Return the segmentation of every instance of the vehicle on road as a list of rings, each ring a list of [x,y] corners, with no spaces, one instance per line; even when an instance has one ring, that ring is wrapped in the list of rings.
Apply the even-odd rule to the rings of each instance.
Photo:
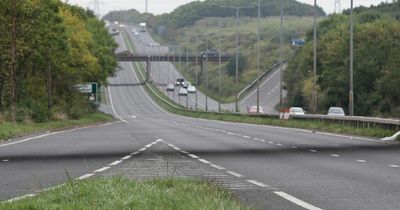
[[[178,78],[176,81],[175,85],[178,86],[184,86],[185,82],[183,78]]]
[[[143,22],[139,24],[139,31],[142,32],[146,32],[146,23]]]
[[[183,88],[180,88],[179,92],[177,93],[181,96],[187,96],[188,92],[187,89]]]
[[[172,84],[168,84],[166,88],[166,91],[174,91],[174,85]]]
[[[196,87],[192,85],[189,85],[187,88],[188,93],[195,93],[196,91]]]
[[[247,113],[250,114],[257,114],[257,106],[248,106],[247,109]],[[259,113],[262,113],[260,114],[264,113],[263,107],[261,106],[259,106]]]
[[[206,58],[206,56],[207,54],[209,58],[212,57],[218,57],[219,55],[219,54],[218,50],[213,49],[209,49],[211,50],[203,51],[201,52],[200,55],[202,58]]]
[[[300,107],[291,107],[289,110],[289,114],[292,115],[305,115],[305,111]]]
[[[339,107],[330,107],[327,114],[329,116],[345,116],[345,112],[344,112],[343,108]]]
[[[111,35],[114,36],[119,35],[120,31],[118,29],[114,28],[112,28],[111,31]]]

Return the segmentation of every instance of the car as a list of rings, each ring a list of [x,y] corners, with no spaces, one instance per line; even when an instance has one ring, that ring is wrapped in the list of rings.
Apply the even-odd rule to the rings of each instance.
[[[178,86],[184,86],[185,82],[183,78],[178,78],[176,81],[175,85]]]
[[[114,35],[119,35],[120,31],[118,29],[114,28],[112,28],[111,31],[111,35],[116,36]]]
[[[134,32],[135,37],[136,36],[139,36],[139,32]]]
[[[209,49],[211,50],[203,51],[201,52],[200,55],[202,58],[206,58],[206,51],[208,56],[209,57],[218,57],[219,55],[219,54],[218,50],[213,49]]]
[[[195,93],[196,91],[196,87],[192,85],[189,85],[187,88],[188,93]]]
[[[183,88],[180,88],[179,93],[178,91],[178,95],[183,96],[187,96],[188,92],[187,89]]]
[[[300,107],[291,107],[289,110],[289,114],[292,115],[305,115],[305,111]]]
[[[345,116],[345,112],[344,112],[343,108],[339,107],[330,107],[327,114],[329,116]]]
[[[121,29],[122,28],[125,28],[126,27],[125,24],[120,24]]]
[[[248,106],[247,109],[247,113],[250,114],[257,114],[257,106]],[[259,106],[259,113],[264,113],[263,107],[261,106]]]
[[[174,85],[172,84],[168,84],[166,88],[166,91],[174,91]]]

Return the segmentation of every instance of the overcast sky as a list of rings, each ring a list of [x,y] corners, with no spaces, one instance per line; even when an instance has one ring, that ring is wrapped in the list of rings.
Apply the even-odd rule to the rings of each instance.
[[[122,9],[124,10],[133,8],[141,12],[145,11],[145,0],[98,0],[100,3],[100,9],[103,14],[111,10],[118,10]],[[179,6],[195,0],[148,0],[149,12],[155,14],[169,13]],[[332,13],[334,9],[334,0],[317,0],[317,4],[321,7],[328,13]],[[391,0],[354,0],[354,7],[362,5],[365,6],[376,5],[382,2],[393,1]],[[65,0],[72,4],[77,4],[85,8],[89,7],[93,9],[94,1],[96,0]],[[341,0],[341,8],[346,9],[350,7],[350,0]],[[297,1],[309,4],[313,4],[315,0],[297,0]]]

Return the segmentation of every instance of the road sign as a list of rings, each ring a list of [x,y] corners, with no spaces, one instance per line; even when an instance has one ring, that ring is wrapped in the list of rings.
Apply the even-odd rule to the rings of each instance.
[[[84,83],[75,85],[75,86],[79,92],[87,94],[88,96],[89,101],[92,101],[98,103],[98,93],[97,95],[98,84],[95,82],[87,82],[89,83]]]

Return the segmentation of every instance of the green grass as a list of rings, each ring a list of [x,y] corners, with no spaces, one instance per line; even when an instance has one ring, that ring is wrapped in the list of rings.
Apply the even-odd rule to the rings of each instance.
[[[40,123],[18,123],[14,124],[9,122],[0,122],[0,141],[8,139],[14,137],[25,135],[30,133],[56,130],[59,129],[74,128],[72,127],[80,126],[97,123],[106,122],[112,121],[112,116],[99,112],[94,112],[96,113],[88,114],[83,116],[79,119],[75,120],[62,120],[52,121]]]
[[[323,122],[313,121],[307,121],[291,119],[292,120],[282,120],[275,118],[268,117],[246,116],[230,113],[215,113],[200,111],[187,110],[183,107],[177,104],[160,91],[152,84],[146,84],[145,89],[149,94],[152,99],[164,109],[169,112],[174,114],[197,118],[235,122],[265,125],[279,126],[282,127],[297,128],[336,133],[355,135],[360,136],[375,137],[379,138],[393,135],[394,131],[386,130],[378,128],[355,128],[350,126],[335,124],[328,124]],[[135,62],[139,75],[144,80],[145,70],[142,64]],[[124,34],[123,34],[125,42],[127,42],[129,47],[133,50],[133,45],[130,39]]]
[[[225,209],[234,210],[250,209],[249,207],[245,207],[233,198],[230,192],[208,182],[169,178],[165,179],[157,179],[140,182],[118,177],[112,178],[102,178],[88,179],[81,181],[71,181],[59,188],[41,193],[37,197],[28,198],[11,203],[0,204],[0,210],[41,209],[69,209],[73,210],[78,209],[95,209],[99,210],[120,209],[139,209],[148,210],[152,209],[157,210],[161,209],[166,210],[197,210],[195,209],[221,210]]]

